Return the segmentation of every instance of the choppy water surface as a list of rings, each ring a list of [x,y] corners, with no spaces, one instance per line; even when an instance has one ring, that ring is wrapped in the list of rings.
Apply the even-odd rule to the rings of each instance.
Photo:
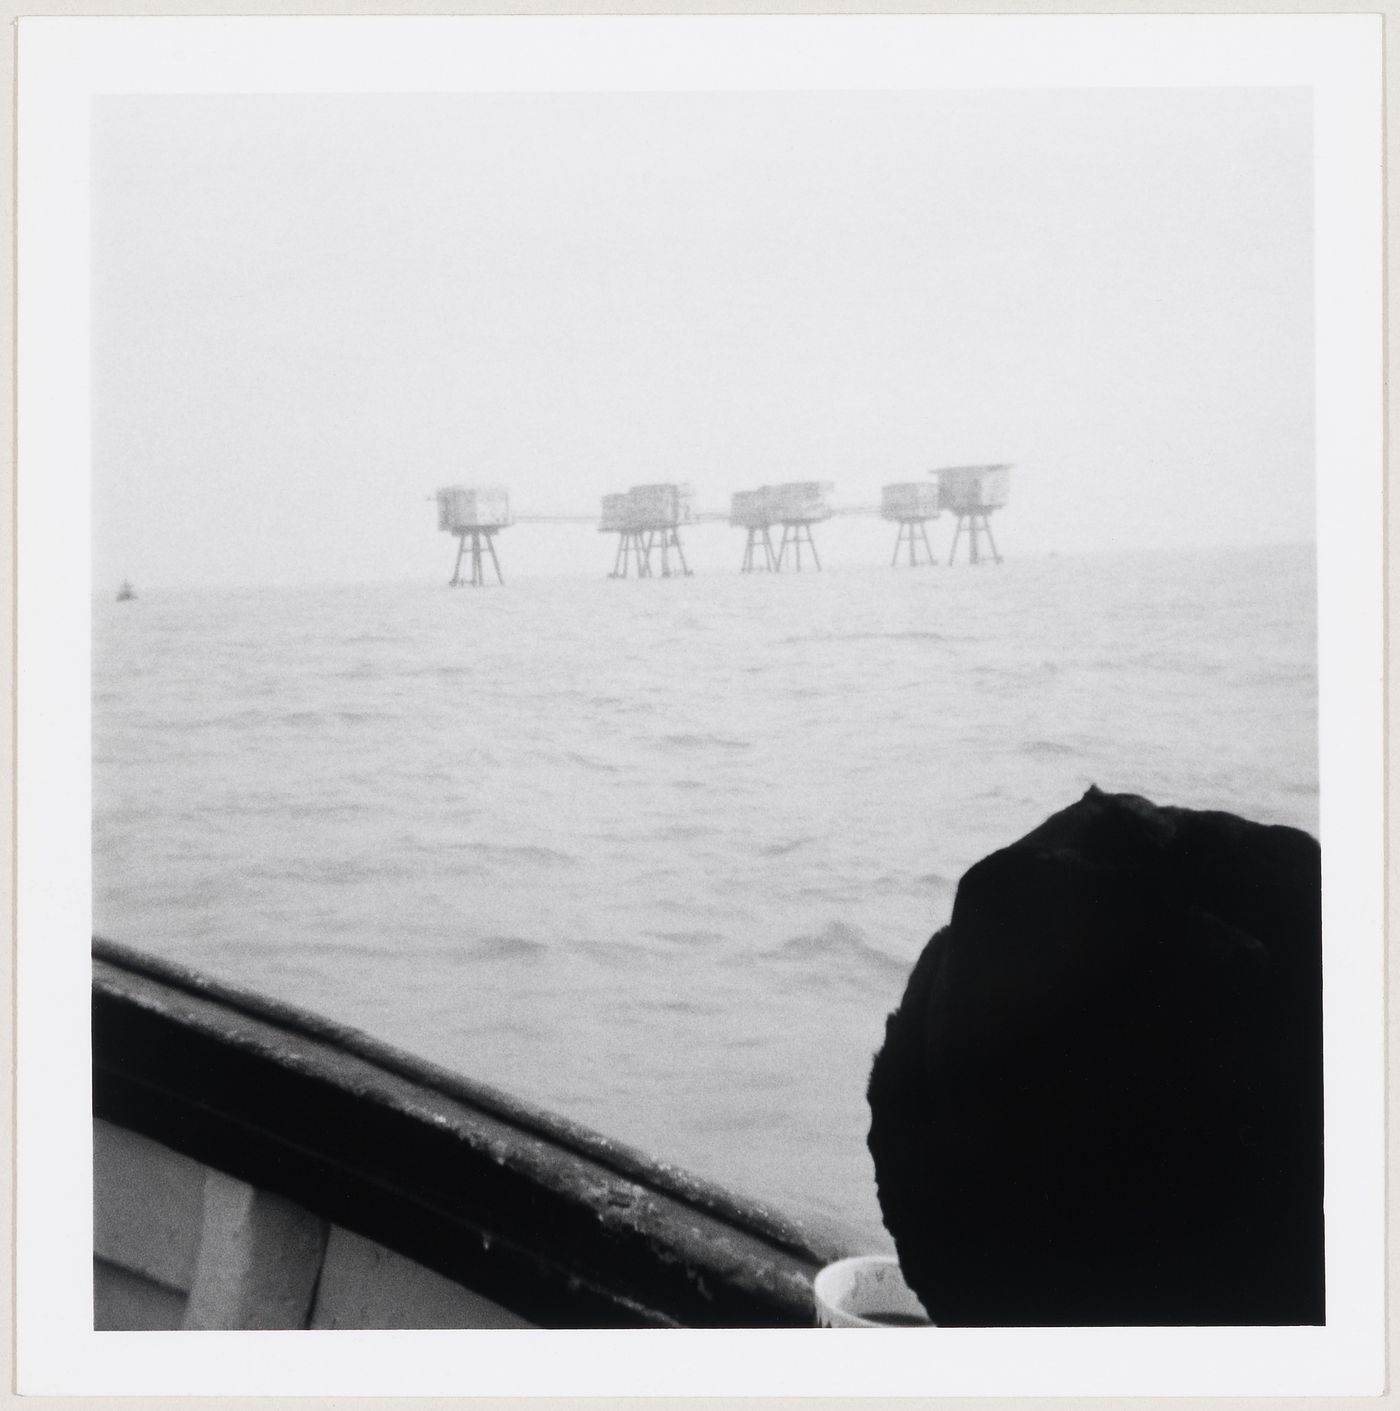
[[[989,567],[618,582],[554,579],[452,593],[440,585],[170,592],[95,606],[95,925],[99,932],[306,1006],[577,1119],[873,1247],[885,1247],[864,1143],[868,1063],[919,948],[947,916],[960,873],[1092,784],[1317,830],[1314,573],[1311,553],[1302,549],[1024,561]]]

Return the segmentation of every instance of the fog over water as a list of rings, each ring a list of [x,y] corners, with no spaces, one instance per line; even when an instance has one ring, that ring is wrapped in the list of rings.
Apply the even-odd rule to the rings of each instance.
[[[152,590],[122,605],[105,596],[94,603],[94,850],[97,931],[309,1007],[726,1182],[869,1247],[884,1244],[865,1147],[864,1081],[884,1022],[926,937],[947,918],[959,875],[1092,784],[1317,830],[1315,578],[1311,548],[1011,558],[1002,568],[849,566],[798,577],[710,573],[662,581],[525,578],[503,589],[448,591],[440,581],[388,586]]]
[[[838,504],[873,504],[881,487],[951,463],[1013,462],[1017,468],[1006,546],[1027,552],[1300,542],[1313,537],[1312,115],[1306,89],[1134,90],[101,97],[93,113],[94,573],[98,587],[293,583],[422,577],[440,551],[428,496],[444,483],[503,483],[518,513],[597,513],[601,495],[651,481],[691,481],[700,509],[727,510],[730,493],[781,480],[833,480]],[[511,564],[527,575],[590,572],[597,544],[542,527],[512,537]]]

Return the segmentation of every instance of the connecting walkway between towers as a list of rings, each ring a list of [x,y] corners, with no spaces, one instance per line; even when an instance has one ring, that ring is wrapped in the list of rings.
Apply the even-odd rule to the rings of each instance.
[[[440,528],[460,541],[450,586],[484,586],[487,557],[500,584],[504,581],[494,544],[495,533],[519,523],[592,525],[619,538],[610,578],[692,576],[679,533],[684,526],[721,522],[747,531],[740,573],[804,571],[804,552],[813,570],[822,570],[812,526],[835,517],[877,516],[898,525],[891,565],[896,568],[904,555],[910,568],[935,563],[926,525],[946,511],[957,518],[948,560],[951,567],[966,533],[969,564],[983,563],[982,538],[994,563],[1003,562],[991,533],[990,514],[1008,504],[1009,464],[945,467],[931,472],[932,480],[885,485],[879,505],[835,506],[830,501],[835,486],[829,481],[788,482],[733,494],[729,511],[696,511],[689,483],[652,483],[602,497],[601,516],[549,513],[512,515],[506,488],[449,486],[436,492]],[[470,555],[471,579],[462,578],[462,563]],[[783,531],[775,549],[772,531]]]

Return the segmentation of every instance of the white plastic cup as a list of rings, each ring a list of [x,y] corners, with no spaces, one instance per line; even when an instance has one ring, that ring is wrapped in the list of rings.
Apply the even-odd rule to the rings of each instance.
[[[813,1282],[818,1325],[822,1327],[851,1327],[932,1326],[917,1297],[904,1281],[896,1257],[891,1255],[871,1255],[846,1258],[824,1267]]]

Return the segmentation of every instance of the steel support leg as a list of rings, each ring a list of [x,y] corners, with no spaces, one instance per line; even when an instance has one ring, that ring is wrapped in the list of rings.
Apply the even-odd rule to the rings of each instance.
[[[989,516],[983,514],[983,522],[989,545],[990,545],[994,562],[999,564],[1003,561],[997,550],[990,526]]]

